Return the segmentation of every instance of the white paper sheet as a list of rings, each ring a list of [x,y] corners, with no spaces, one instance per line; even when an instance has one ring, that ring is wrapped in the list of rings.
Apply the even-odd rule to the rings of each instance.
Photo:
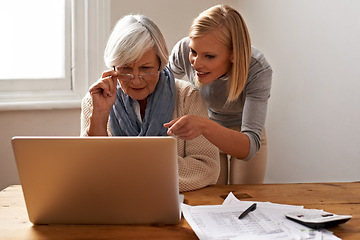
[[[234,240],[245,239],[250,240],[255,239],[264,240],[272,239],[301,240],[305,239],[318,240],[339,240],[331,232],[324,229],[320,230],[314,230],[287,219],[284,215],[285,213],[303,209],[303,206],[299,206],[276,204],[268,202],[257,202],[257,208],[242,219],[238,219],[238,216],[254,202],[250,201],[240,201],[230,192],[222,205],[216,205],[194,206],[184,204],[180,205],[185,218],[200,240],[219,240],[223,239]]]

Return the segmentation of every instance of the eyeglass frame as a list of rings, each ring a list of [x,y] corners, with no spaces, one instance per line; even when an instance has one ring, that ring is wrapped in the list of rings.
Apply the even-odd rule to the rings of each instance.
[[[143,79],[143,76],[157,75],[161,74],[160,73],[159,69],[156,73],[148,73],[138,74],[137,77],[142,81],[147,81]],[[128,76],[132,78],[129,80],[118,79],[124,82],[130,82],[134,80],[135,79],[135,75],[133,74],[125,74],[119,73],[118,76]],[[116,68],[117,67],[113,66],[113,70],[119,72]]]

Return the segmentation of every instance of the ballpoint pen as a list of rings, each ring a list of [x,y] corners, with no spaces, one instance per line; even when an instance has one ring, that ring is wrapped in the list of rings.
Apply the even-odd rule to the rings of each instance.
[[[238,218],[238,219],[242,219],[244,217],[250,212],[255,210],[256,208],[256,203],[253,203],[252,205],[243,212],[242,212]]]

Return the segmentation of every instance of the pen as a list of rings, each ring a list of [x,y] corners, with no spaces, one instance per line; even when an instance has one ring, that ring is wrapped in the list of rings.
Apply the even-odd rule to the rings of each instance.
[[[253,204],[243,212],[242,212],[238,218],[238,219],[242,219],[244,217],[250,212],[255,210],[256,208],[256,203]]]

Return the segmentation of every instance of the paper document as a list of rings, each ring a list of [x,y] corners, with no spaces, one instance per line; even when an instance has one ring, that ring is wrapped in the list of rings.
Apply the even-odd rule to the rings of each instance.
[[[181,207],[183,215],[200,240],[223,239],[233,240],[242,239],[253,240],[251,239],[263,240],[272,239],[301,240],[305,239],[324,240],[339,240],[331,232],[324,229],[318,230],[314,230],[287,219],[284,215],[285,213],[303,209],[302,206],[275,204],[268,202],[262,202],[240,201],[230,192],[222,205],[193,206],[182,204]],[[254,203],[258,203],[256,210],[252,211],[242,219],[238,219],[239,215]]]

